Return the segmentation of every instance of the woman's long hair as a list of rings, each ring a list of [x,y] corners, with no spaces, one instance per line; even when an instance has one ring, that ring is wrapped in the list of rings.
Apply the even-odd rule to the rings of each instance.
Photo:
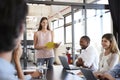
[[[42,25],[41,24],[43,20],[47,20],[48,21],[47,17],[42,17],[39,23],[39,26],[38,31],[41,30],[42,30]],[[50,30],[49,25],[49,24],[48,22],[47,29],[48,30]]]
[[[104,38],[108,40],[109,42],[110,40],[110,52],[113,53],[118,53],[119,55],[119,49],[117,43],[113,34],[109,33],[105,34],[102,36],[102,40]]]

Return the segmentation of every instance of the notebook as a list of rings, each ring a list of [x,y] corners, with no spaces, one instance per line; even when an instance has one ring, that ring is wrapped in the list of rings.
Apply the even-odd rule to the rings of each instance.
[[[87,80],[97,80],[93,73],[90,69],[80,68],[81,71],[86,79]]]
[[[55,43],[51,42],[48,42],[48,44],[47,42],[45,46],[49,49],[51,49],[55,47]]]
[[[79,67],[77,67],[73,65],[69,65],[68,62],[67,57],[63,56],[59,56],[59,58],[64,69],[71,70],[77,70],[81,68]]]

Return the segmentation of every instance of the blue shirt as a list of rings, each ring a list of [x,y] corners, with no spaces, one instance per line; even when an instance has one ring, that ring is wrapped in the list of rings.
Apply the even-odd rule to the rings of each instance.
[[[113,75],[111,76],[117,79],[115,80],[120,80],[120,63],[118,64],[114,67],[115,68],[110,71],[109,70],[109,74]]]
[[[13,65],[7,61],[1,58],[0,59],[0,80],[19,80],[17,76],[15,75],[16,71]],[[31,75],[26,75],[25,78],[25,80],[30,80],[31,79]]]
[[[15,75],[16,70],[15,69],[13,65],[7,61],[1,58],[0,59],[0,80],[18,80],[18,79]]]

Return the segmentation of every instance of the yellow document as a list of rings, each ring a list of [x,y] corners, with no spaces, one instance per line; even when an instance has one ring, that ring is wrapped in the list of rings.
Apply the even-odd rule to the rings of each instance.
[[[48,42],[45,46],[50,49],[54,48],[55,47],[55,43],[51,42]]]

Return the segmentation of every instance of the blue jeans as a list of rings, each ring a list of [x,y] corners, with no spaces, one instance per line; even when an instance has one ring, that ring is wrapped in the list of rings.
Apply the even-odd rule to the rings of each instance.
[[[38,65],[40,62],[42,65],[46,63],[48,68],[49,69],[53,69],[53,65],[54,59],[53,57],[49,58],[38,58],[37,61]]]

